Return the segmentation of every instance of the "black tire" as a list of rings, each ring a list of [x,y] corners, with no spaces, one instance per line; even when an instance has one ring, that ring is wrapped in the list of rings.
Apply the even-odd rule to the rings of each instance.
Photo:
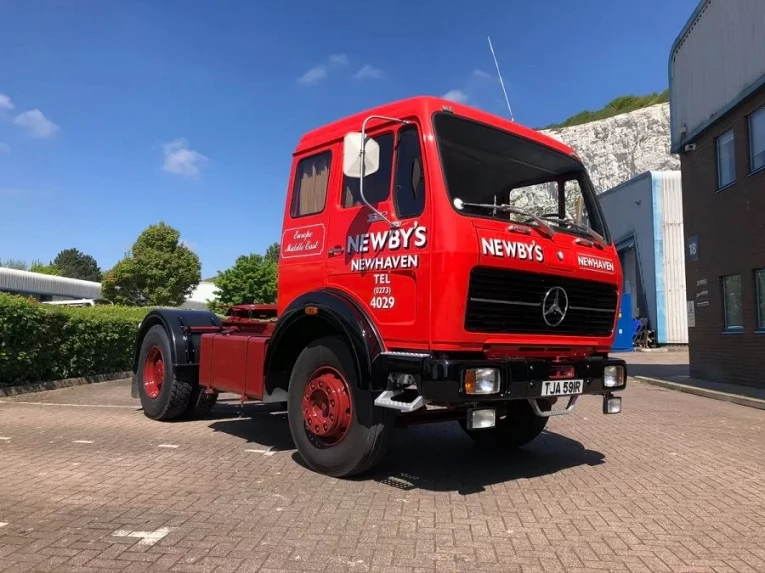
[[[204,388],[197,385],[193,391],[187,407],[184,413],[184,417],[188,419],[194,419],[203,418],[209,415],[212,409],[217,402],[219,392],[206,393]]]
[[[192,384],[174,377],[172,366],[172,356],[169,338],[162,325],[155,325],[147,333],[142,342],[138,361],[137,382],[139,395],[144,414],[151,419],[164,421],[176,419],[183,415],[189,405],[194,388]],[[155,353],[158,351],[165,366],[158,395],[152,398],[147,391],[144,366],[150,353]]]
[[[375,406],[371,393],[358,389],[353,357],[343,337],[329,336],[311,342],[301,353],[295,363],[289,383],[287,412],[291,434],[298,451],[307,466],[316,472],[335,477],[350,477],[366,472],[382,460],[385,454],[395,426],[396,411]],[[349,426],[344,436],[334,445],[323,447],[307,430],[303,415],[303,397],[306,387],[313,375],[323,367],[331,367],[343,376],[350,395],[351,409]]]
[[[507,411],[497,420],[497,424],[494,428],[474,430],[468,430],[466,420],[461,418],[459,422],[460,426],[467,435],[479,445],[484,447],[512,449],[522,447],[536,438],[545,428],[548,418],[537,416],[528,401],[524,400],[510,401],[507,405]],[[549,411],[549,405],[540,400],[540,409]]]

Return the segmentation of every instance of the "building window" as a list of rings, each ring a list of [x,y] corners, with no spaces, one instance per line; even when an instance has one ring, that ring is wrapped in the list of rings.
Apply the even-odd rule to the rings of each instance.
[[[750,151],[750,168],[752,172],[765,167],[765,105],[749,117]]]
[[[755,272],[755,279],[757,303],[758,321],[758,330],[765,331],[765,269],[760,269]]]
[[[735,183],[735,164],[734,141],[734,134],[732,129],[717,138],[717,155],[718,177],[718,188],[721,189]]]
[[[740,274],[724,276],[722,279],[724,311],[725,330],[732,331],[738,331],[743,329],[742,292],[742,283]]]
[[[301,160],[298,164],[295,176],[291,208],[291,217],[296,218],[319,213],[323,211],[325,206],[330,172],[331,152],[327,151]]]

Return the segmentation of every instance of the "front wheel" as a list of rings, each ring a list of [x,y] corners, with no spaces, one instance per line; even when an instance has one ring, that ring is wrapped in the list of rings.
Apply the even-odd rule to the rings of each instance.
[[[299,453],[307,465],[314,471],[334,477],[348,477],[365,472],[378,463],[384,455],[394,428],[396,411],[375,406],[370,393],[359,389],[352,354],[342,337],[330,336],[311,342],[300,354],[294,366],[289,384],[287,412],[291,434]]]
[[[495,427],[486,429],[469,430],[464,419],[459,421],[461,427],[466,434],[478,444],[482,446],[506,448],[517,448],[527,444],[537,437],[545,428],[548,418],[537,416],[528,401],[523,400],[509,402],[503,416],[497,418]],[[550,408],[539,404],[544,411]]]

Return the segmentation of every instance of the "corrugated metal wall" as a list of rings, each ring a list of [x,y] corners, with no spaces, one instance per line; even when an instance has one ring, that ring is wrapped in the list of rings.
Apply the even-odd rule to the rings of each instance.
[[[631,239],[630,244],[634,243],[635,255],[644,301],[637,301],[636,306],[645,311],[641,318],[647,318],[652,328],[656,328],[657,320],[655,256],[653,241],[652,181],[650,172],[645,172],[603,193],[598,196],[612,238],[617,244]],[[638,294],[637,285],[623,284],[624,289],[630,287],[634,297]],[[629,274],[624,278],[629,281]]]
[[[688,333],[686,303],[685,252],[681,175],[679,171],[654,171],[641,174],[600,195],[599,200],[613,239],[621,250],[633,244],[645,301],[640,301],[640,307],[645,309],[644,317],[648,318],[650,328],[655,329],[657,341],[662,344],[688,344]]]
[[[100,283],[24,271],[0,267],[0,291],[8,291],[35,294],[40,294],[76,298],[95,299],[101,297],[101,287]]]
[[[688,137],[765,75],[765,0],[708,0],[701,3],[699,13],[687,33],[678,38],[677,44],[670,57],[671,123],[671,137],[673,147],[687,138],[681,135],[681,128],[685,123]]]
[[[665,300],[666,332],[666,344],[688,344],[688,325],[686,305],[685,245],[684,236],[681,173],[673,170],[673,172],[653,172],[659,183],[661,207],[661,231],[663,246],[663,261]]]

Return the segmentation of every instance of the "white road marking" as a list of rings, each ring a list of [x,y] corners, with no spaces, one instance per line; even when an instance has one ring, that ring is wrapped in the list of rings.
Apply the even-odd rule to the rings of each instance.
[[[268,447],[267,449],[246,449],[245,452],[256,453],[260,453],[267,456],[271,456],[275,454],[276,453],[272,451],[272,447]]]
[[[153,545],[165,537],[174,528],[162,527],[152,532],[143,531],[118,530],[111,534],[116,537],[129,537],[140,538],[139,545]]]
[[[0,528],[7,526],[9,524],[6,522],[0,522]]]
[[[9,437],[2,436],[1,438],[0,436],[0,441],[8,441],[12,439],[13,438]]]
[[[95,442],[92,440],[74,440],[73,443],[84,444],[91,444]]]
[[[161,444],[156,447],[161,448],[176,448],[180,447],[178,445],[168,444]]]
[[[18,404],[28,405],[45,406],[67,407],[88,408],[101,408],[124,409],[129,409],[134,410],[139,409],[139,406],[111,405],[83,404],[59,403],[40,402],[22,401],[2,401],[1,403],[9,405]]]

